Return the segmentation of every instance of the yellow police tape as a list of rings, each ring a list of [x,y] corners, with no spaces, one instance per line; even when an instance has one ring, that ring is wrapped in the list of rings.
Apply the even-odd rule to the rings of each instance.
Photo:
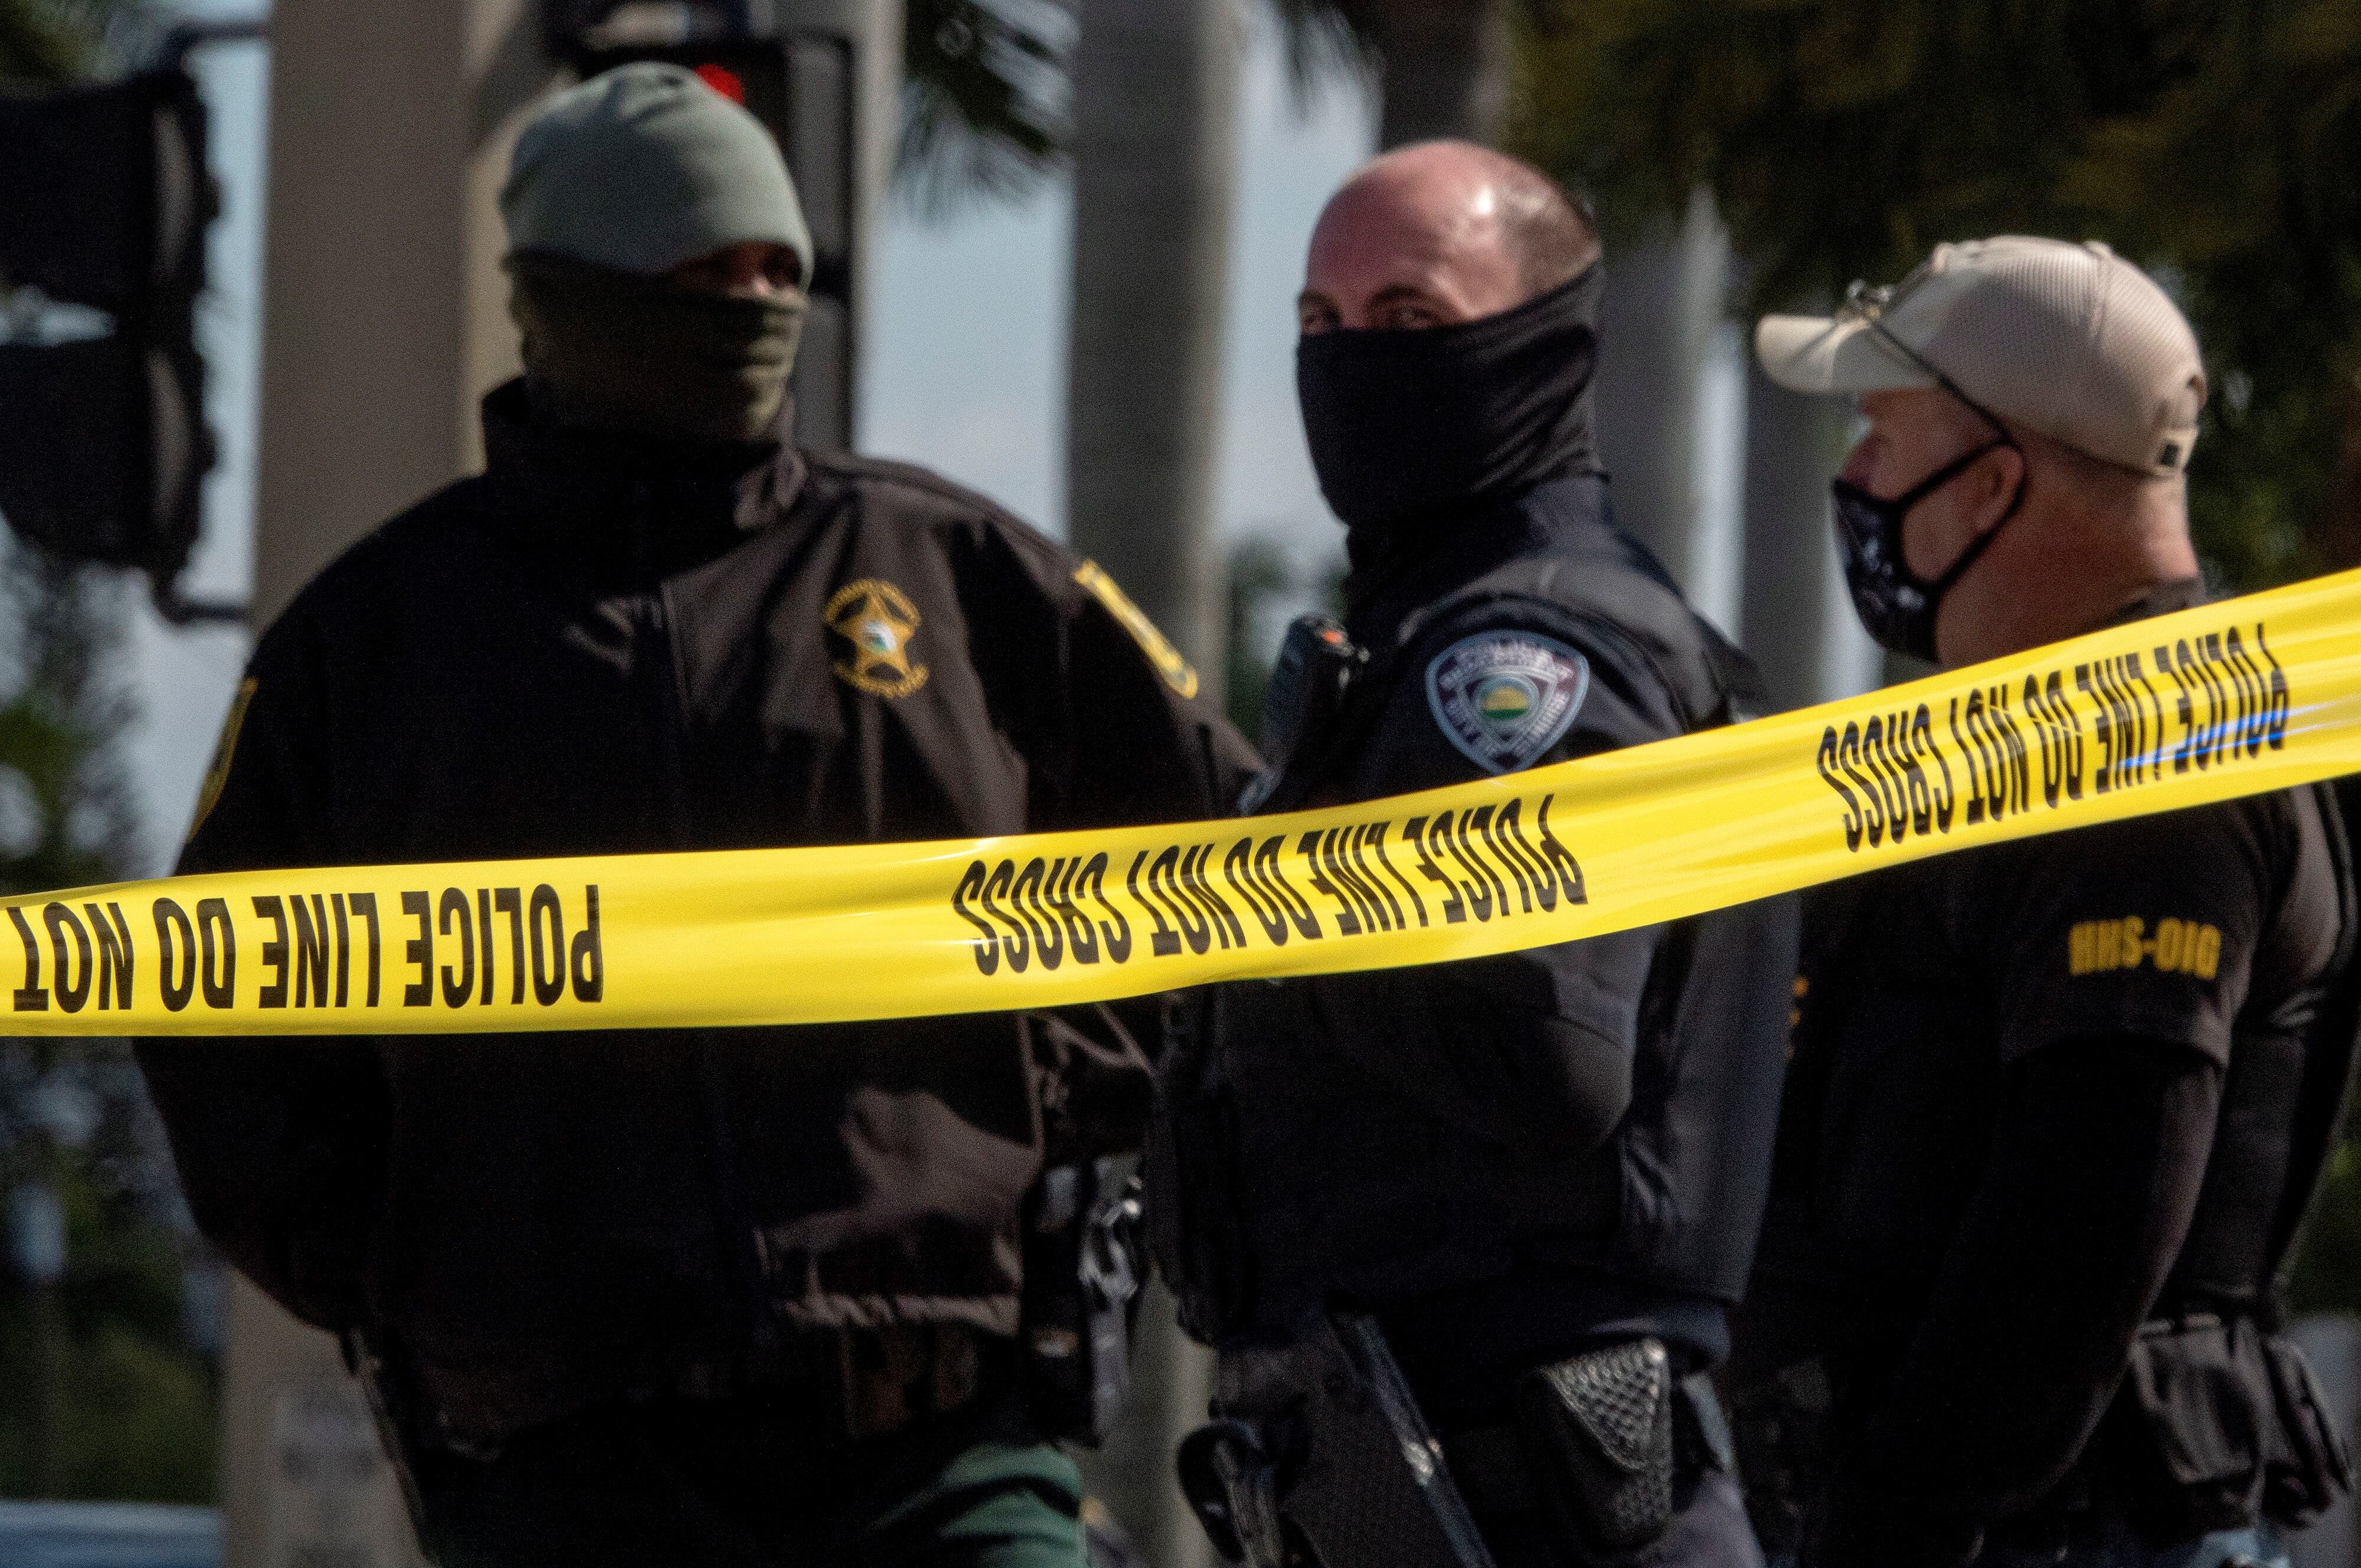
[[[10,929],[0,933],[0,1033],[82,1035],[420,1033],[789,1024],[1035,1007],[1112,999],[1218,981],[1370,969],[1497,954],[1685,916],[1951,850],[2235,797],[2361,770],[2361,571],[2129,625],[1859,697],[1681,739],[1417,795],[1268,817],[942,842],[234,873],[129,883],[1,901]]]

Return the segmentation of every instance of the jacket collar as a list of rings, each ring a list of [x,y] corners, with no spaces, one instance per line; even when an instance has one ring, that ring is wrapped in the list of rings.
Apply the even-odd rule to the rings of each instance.
[[[1665,581],[1664,570],[1642,546],[1614,525],[1605,476],[1588,472],[1552,478],[1520,493],[1394,536],[1378,548],[1353,548],[1353,569],[1342,586],[1349,628],[1356,641],[1373,647],[1390,641],[1393,628],[1402,618],[1511,559],[1532,554],[1600,551],[1635,570]]]
[[[521,377],[491,391],[481,405],[489,483],[498,528],[529,549],[569,557],[598,586],[645,585],[713,559],[778,520],[797,498],[806,476],[805,463],[790,439],[794,405],[787,402],[765,440],[703,452],[623,435],[561,426],[543,412],[529,383]]]

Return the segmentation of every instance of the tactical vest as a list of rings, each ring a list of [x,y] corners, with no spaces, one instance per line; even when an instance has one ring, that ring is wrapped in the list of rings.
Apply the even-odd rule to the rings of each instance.
[[[1745,1285],[1766,1190],[1795,951],[1795,908],[1784,899],[1676,922],[1661,934],[1638,1014],[1630,1108],[1603,1148],[1536,1154],[1491,1144],[1326,1051],[1312,981],[1247,982],[1213,989],[1182,1010],[1163,1083],[1164,1111],[1150,1153],[1151,1231],[1191,1332],[1216,1344],[1244,1332],[1282,1332],[1306,1310],[1343,1299],[1371,1306],[1437,1290],[1584,1274],[1677,1295],[1735,1302]],[[1499,606],[1503,623],[1559,636],[1662,685],[1686,729],[1703,729],[1749,718],[1763,707],[1751,664],[1687,608],[1659,565],[1606,519],[1602,486],[1551,485],[1527,502],[1550,506],[1546,546],[1500,561],[1403,616],[1326,717],[1299,735],[1259,810],[1367,796],[1351,781],[1360,761],[1387,741],[1379,717],[1422,632]]]

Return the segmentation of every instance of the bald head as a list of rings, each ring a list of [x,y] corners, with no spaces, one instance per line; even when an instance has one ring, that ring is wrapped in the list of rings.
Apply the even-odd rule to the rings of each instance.
[[[1553,181],[1533,167],[1472,143],[1439,140],[1399,148],[1376,159],[1348,181],[1325,207],[1312,235],[1298,318],[1304,334],[1344,329],[1414,329],[1454,324],[1499,313],[1560,285],[1586,269],[1601,253],[1596,231]]]

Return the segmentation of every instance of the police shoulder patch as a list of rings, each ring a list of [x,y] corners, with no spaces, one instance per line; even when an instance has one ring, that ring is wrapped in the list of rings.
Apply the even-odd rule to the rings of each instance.
[[[1503,773],[1529,766],[1566,733],[1580,710],[1590,682],[1589,664],[1581,653],[1554,638],[1521,630],[1475,633],[1453,643],[1428,663],[1425,679],[1429,706],[1442,732],[1461,752],[1491,773]]]
[[[1110,576],[1093,561],[1084,561],[1073,573],[1073,580],[1093,595],[1133,638],[1169,686],[1184,699],[1195,697],[1200,686],[1198,673]]]
[[[195,808],[187,837],[192,838],[203,825],[221,797],[230,773],[239,735],[249,706],[258,688],[258,680],[249,676],[241,680],[235,693],[206,772],[202,781]]]

